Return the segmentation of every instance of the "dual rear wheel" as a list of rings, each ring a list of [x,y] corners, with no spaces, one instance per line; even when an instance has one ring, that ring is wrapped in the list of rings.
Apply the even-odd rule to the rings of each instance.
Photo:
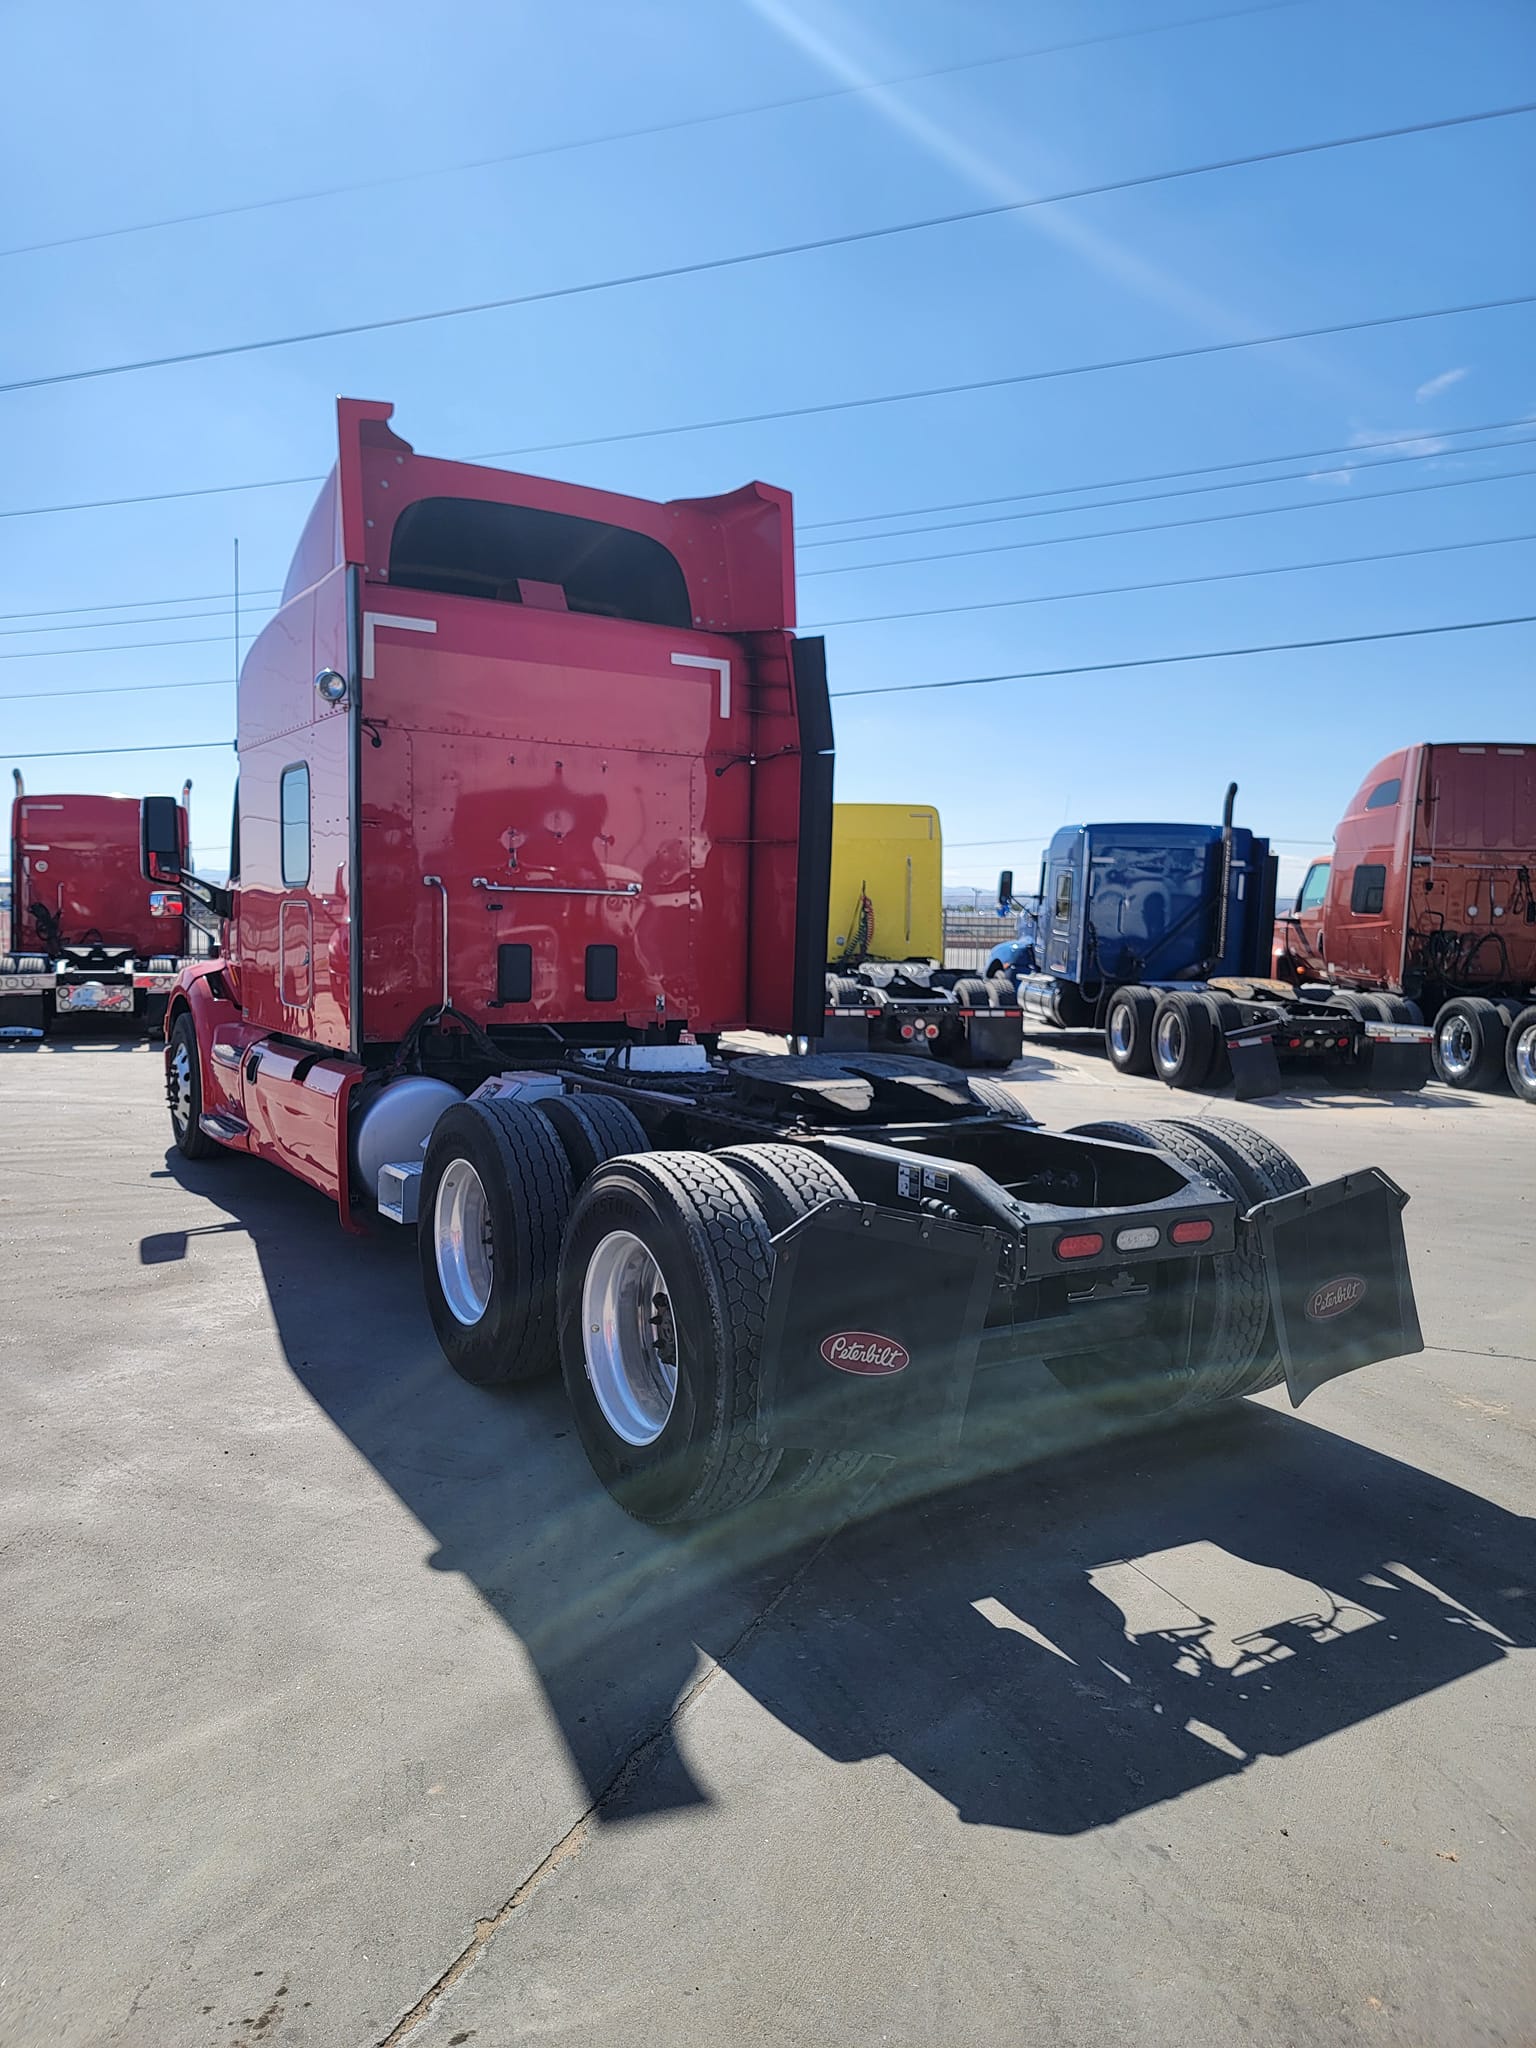
[[[600,1097],[577,1096],[529,1106],[491,1100],[454,1106],[439,1119],[428,1147],[421,1188],[419,1245],[427,1304],[441,1345],[457,1372],[477,1385],[521,1383],[561,1371],[581,1444],[603,1483],[628,1512],[656,1525],[702,1521],[745,1504],[769,1488],[800,1493],[855,1476],[867,1462],[861,1457],[770,1449],[758,1438],[759,1388],[775,1233],[826,1201],[855,1199],[843,1176],[800,1146],[760,1145],[709,1153],[649,1151],[644,1131],[628,1108]]]

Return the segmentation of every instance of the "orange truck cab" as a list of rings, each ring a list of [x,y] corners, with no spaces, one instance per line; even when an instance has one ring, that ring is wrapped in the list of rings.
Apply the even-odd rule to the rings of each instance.
[[[1528,1102],[1536,1095],[1536,743],[1462,742],[1411,745],[1385,757],[1366,775],[1335,832],[1333,854],[1312,861],[1292,909],[1277,924],[1276,972],[1298,983],[1319,983],[1432,1021],[1434,1066],[1442,1081],[1461,1088],[1510,1087]]]

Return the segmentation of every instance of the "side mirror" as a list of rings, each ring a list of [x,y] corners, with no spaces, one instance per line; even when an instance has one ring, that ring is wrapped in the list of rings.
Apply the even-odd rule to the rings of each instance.
[[[1014,878],[1013,871],[1005,870],[1000,873],[998,884],[998,897],[999,915],[1006,915],[1012,901]]]
[[[146,797],[140,801],[140,848],[142,877],[152,881],[179,881],[182,873],[182,849],[179,807],[171,797]]]

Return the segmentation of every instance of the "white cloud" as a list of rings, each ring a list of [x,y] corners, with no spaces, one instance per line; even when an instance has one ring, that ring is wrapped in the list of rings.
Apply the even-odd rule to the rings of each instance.
[[[1418,387],[1415,393],[1416,401],[1422,404],[1434,399],[1469,375],[1467,367],[1459,367],[1450,369],[1430,379]]]
[[[1357,429],[1351,436],[1351,446],[1362,449],[1386,446],[1391,454],[1407,456],[1428,456],[1444,452],[1451,445],[1445,440],[1428,433],[1417,434],[1399,429],[1378,431]]]

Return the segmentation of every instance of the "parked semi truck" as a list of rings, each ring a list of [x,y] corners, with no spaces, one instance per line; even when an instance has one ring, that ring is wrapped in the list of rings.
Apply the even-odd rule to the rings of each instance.
[[[821,641],[794,637],[790,499],[767,485],[667,505],[419,455],[389,427],[389,405],[341,400],[338,459],[300,540],[279,608],[248,653],[238,687],[238,842],[227,888],[198,885],[225,922],[222,957],[184,970],[171,1000],[166,1072],[173,1142],[188,1160],[245,1152],[279,1165],[330,1199],[346,1228],[415,1223],[426,1306],[449,1364],[480,1386],[529,1381],[560,1369],[589,1461],[626,1510],[653,1523],[696,1522],[766,1493],[846,1483],[870,1455],[950,1455],[982,1370],[1040,1377],[1095,1402],[1176,1409],[1278,1383],[1298,1401],[1335,1374],[1421,1347],[1400,1226],[1404,1194],[1374,1168],[1314,1186],[1287,1156],[1237,1123],[1040,1129],[1001,1083],[886,1053],[722,1057],[718,1036],[737,1028],[810,1038],[823,1014],[834,751]],[[183,845],[174,804],[150,798],[142,807],[142,864],[155,874]]]
[[[1109,1058],[1121,1072],[1156,1075],[1174,1088],[1195,1089],[1235,1081],[1239,1096],[1270,1094],[1280,1085],[1280,1062],[1311,1062],[1359,1087],[1416,1090],[1429,1078],[1429,1032],[1408,1004],[1389,997],[1360,1000],[1270,976],[1277,862],[1268,841],[1233,822],[1236,784],[1228,788],[1221,825],[1114,823],[1062,827],[1044,855],[1037,897],[1022,907],[1016,938],[992,950],[987,974],[1013,988],[1026,1018],[1059,1027],[1102,1029]],[[1000,877],[1000,904],[1011,899],[1012,875]]]
[[[827,946],[826,1004],[819,1044],[827,1050],[880,1049],[911,1053],[925,1051],[960,1066],[1007,1068],[1022,1051],[1022,1014],[1001,983],[943,967],[942,834],[938,812],[931,806],[880,803],[834,804]]]
[[[9,1036],[42,1036],[59,1016],[106,1015],[134,1020],[158,1036],[172,988],[188,954],[186,903],[180,882],[145,881],[139,870],[140,799],[117,795],[27,794],[20,771],[13,770],[15,789],[11,815],[11,907],[8,951],[0,959],[0,1028]],[[179,804],[170,804],[177,821],[178,853],[168,872],[178,876],[188,864],[188,781]]]
[[[1536,1102],[1536,743],[1464,742],[1414,745],[1384,757],[1365,778],[1335,832],[1333,855],[1312,862],[1294,904],[1277,926],[1275,971],[1293,983],[1326,985],[1336,1001],[1367,1010],[1385,1001],[1432,1022],[1434,1068],[1444,1083],[1468,1090],[1508,1085],[1527,1102]]]

